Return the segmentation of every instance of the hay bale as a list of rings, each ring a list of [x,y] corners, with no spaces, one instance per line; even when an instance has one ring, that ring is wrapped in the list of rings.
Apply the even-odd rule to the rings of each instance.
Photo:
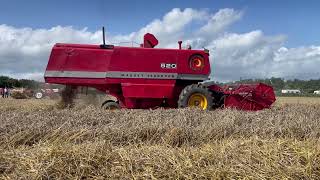
[[[28,97],[25,93],[17,91],[13,91],[15,92],[12,92],[11,97],[15,99],[27,99]]]

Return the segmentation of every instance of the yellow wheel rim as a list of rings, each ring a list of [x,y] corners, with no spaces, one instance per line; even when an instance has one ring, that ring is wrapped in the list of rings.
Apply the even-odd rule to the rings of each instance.
[[[202,110],[206,110],[208,105],[208,101],[206,97],[202,94],[200,93],[196,93],[191,95],[188,101],[188,107],[198,107],[202,109]]]

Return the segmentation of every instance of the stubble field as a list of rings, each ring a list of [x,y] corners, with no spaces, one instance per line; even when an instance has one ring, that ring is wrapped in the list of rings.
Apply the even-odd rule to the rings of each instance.
[[[57,109],[55,100],[26,100],[0,99],[0,179],[320,179],[320,98],[279,98],[276,104],[270,109],[257,112],[245,112],[228,109],[206,112],[194,109],[123,110],[115,111],[105,111],[93,105],[86,106],[83,102],[72,109]]]

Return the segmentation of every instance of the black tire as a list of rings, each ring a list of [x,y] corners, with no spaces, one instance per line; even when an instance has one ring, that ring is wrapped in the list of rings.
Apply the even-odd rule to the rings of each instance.
[[[118,103],[114,101],[107,101],[102,104],[102,108],[108,110],[116,110],[121,108],[119,104],[120,103]]]
[[[186,86],[181,92],[179,96],[178,105],[179,108],[184,108],[190,106],[188,105],[189,99],[190,97],[195,94],[200,94],[204,96],[206,98],[207,102],[207,108],[206,106],[205,110],[211,110],[213,105],[213,99],[212,92],[206,87],[200,84],[191,84],[193,85]]]
[[[213,90],[212,94],[213,98],[213,104],[212,109],[216,109],[222,107],[224,104],[225,97],[226,97],[223,93],[219,92],[214,92]]]

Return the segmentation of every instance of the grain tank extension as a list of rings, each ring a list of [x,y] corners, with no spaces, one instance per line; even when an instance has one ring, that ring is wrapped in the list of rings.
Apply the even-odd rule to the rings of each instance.
[[[273,88],[265,84],[241,85],[219,87],[209,80],[209,75],[211,71],[209,59],[209,51],[205,49],[203,50],[181,49],[182,42],[179,40],[177,49],[169,49],[155,48],[159,42],[154,35],[148,33],[144,35],[143,43],[138,47],[128,47],[109,45],[105,44],[104,35],[103,36],[103,45],[67,44],[58,43],[54,45],[48,63],[45,74],[45,82],[50,83],[61,84],[74,87],[81,86],[91,87],[116,97],[116,101],[109,100],[103,103],[103,107],[108,109],[119,108],[139,108],[143,109],[160,107],[179,108],[194,106],[203,109],[210,109],[222,107],[228,107],[246,110],[259,110],[270,107],[275,100]]]

